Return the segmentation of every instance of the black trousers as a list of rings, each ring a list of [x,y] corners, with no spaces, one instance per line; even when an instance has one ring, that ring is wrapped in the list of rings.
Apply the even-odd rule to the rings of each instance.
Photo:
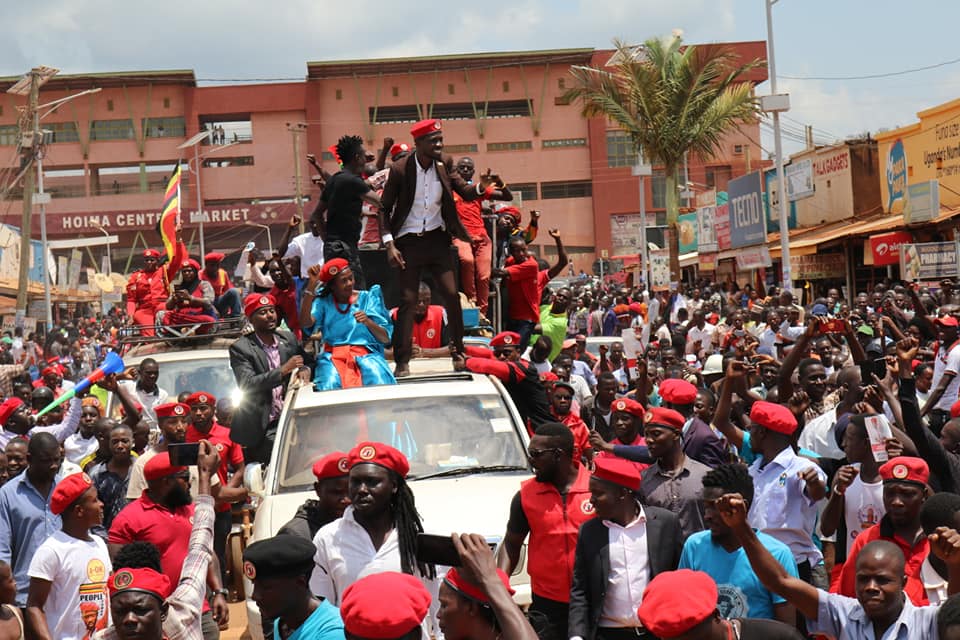
[[[347,260],[350,268],[354,275],[355,280],[354,287],[357,290],[363,290],[367,288],[356,243],[351,244],[349,241],[344,241],[329,235],[323,247],[324,261],[328,261],[334,258],[342,258]]]
[[[556,601],[542,597],[532,593],[531,604],[528,610],[528,618],[541,640],[567,640],[568,636],[569,608],[569,603]]]
[[[396,239],[395,245],[402,255],[405,263],[405,268],[397,271],[397,281],[401,298],[394,331],[394,359],[398,365],[406,365],[412,356],[412,333],[420,283],[425,270],[429,270],[442,297],[446,311],[450,338],[457,350],[463,352],[463,317],[454,267],[450,236],[445,230],[438,229],[421,234],[407,234]]]

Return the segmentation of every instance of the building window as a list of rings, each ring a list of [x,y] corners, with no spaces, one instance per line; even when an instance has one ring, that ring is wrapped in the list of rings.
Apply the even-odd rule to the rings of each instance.
[[[416,122],[420,119],[420,115],[417,105],[402,105],[398,106],[383,106],[376,108],[372,107],[368,109],[369,121],[376,124],[399,123]],[[434,117],[438,117],[435,113]]]
[[[563,90],[565,90],[565,78],[560,77],[562,78],[558,78],[558,89]]]
[[[466,144],[448,145],[444,144],[444,151],[451,154],[460,153],[476,153],[478,150],[478,144]]]
[[[201,143],[205,145],[220,145],[232,143],[239,143],[252,142],[252,122],[248,114],[223,114],[219,115],[201,115],[199,124],[202,130],[207,129],[211,134]],[[180,138],[185,134],[181,133]]]
[[[534,200],[538,200],[538,190],[537,183],[533,182],[531,183],[521,183],[508,185],[511,191],[516,194],[520,194],[523,201]]]
[[[147,138],[157,138],[170,137],[181,138],[185,137],[185,121],[183,117],[175,117],[171,118],[143,118],[142,125]]]
[[[727,186],[732,174],[732,170],[730,166],[712,166],[705,169],[705,183],[708,188],[715,188],[720,191],[726,190]]]
[[[216,158],[208,158],[203,161],[203,167],[208,168],[218,168],[238,166],[254,166],[254,156],[242,156],[240,157]]]
[[[568,138],[566,139],[559,139],[543,140],[542,145],[543,149],[552,148],[575,147],[586,147],[586,138]]]
[[[19,135],[19,127],[16,125],[4,125],[0,127],[0,145],[9,146],[15,145],[18,143]]]
[[[91,122],[90,135],[90,141],[134,139],[134,128],[132,119],[125,119],[123,120],[96,120]]]
[[[737,144],[733,145],[733,152],[735,155],[739,155],[743,154],[743,145],[741,144]]]
[[[451,83],[447,86],[448,92],[449,95],[454,95],[455,93],[455,85]]]
[[[592,197],[592,182],[588,180],[577,181],[545,182],[540,184],[541,192],[541,198],[545,200],[550,199]]]
[[[399,93],[399,91],[398,87],[394,86],[393,88],[392,86],[392,96],[394,97],[398,97]]]
[[[79,135],[75,122],[61,122],[59,123],[44,123],[43,128],[49,131],[45,141],[49,143],[79,142]]]
[[[170,100],[168,97],[164,97],[166,98],[163,98],[163,108],[170,108]]]
[[[338,100],[342,100],[342,90],[340,89],[336,89],[335,92],[335,99]]]
[[[502,84],[502,91],[507,94],[510,90],[510,86],[509,81],[503,81]]]
[[[652,202],[652,208],[657,209],[666,209],[666,179],[665,172],[661,169],[654,169],[651,180]]]
[[[113,111],[114,109],[114,103],[112,99],[108,99],[107,102],[107,110],[109,111]]]
[[[527,150],[532,149],[532,141],[513,141],[509,142],[487,143],[487,152],[500,151],[504,151]]]
[[[609,130],[606,132],[607,154],[607,165],[612,168],[617,167],[625,167],[635,165],[637,160],[637,153],[633,141],[627,133],[619,130]]]
[[[321,159],[324,161],[335,161],[336,159],[332,152],[328,151],[322,151],[321,155]]]

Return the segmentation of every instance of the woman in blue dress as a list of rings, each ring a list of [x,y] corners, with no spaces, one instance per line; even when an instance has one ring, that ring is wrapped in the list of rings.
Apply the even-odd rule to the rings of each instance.
[[[354,291],[354,277],[347,261],[341,258],[335,258],[320,265],[311,266],[308,271],[309,278],[305,287],[300,308],[300,322],[305,336],[320,332],[323,342],[318,354],[314,382],[318,390],[323,390],[397,383],[384,357],[384,347],[391,342],[393,327],[378,284],[367,290]]]

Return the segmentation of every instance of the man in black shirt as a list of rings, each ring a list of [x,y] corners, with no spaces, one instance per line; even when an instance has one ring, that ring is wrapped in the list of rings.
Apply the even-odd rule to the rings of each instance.
[[[366,201],[379,208],[381,204],[380,199],[362,176],[366,155],[362,139],[358,136],[347,135],[340,138],[335,147],[343,168],[328,180],[313,215],[322,221],[323,251],[325,261],[338,257],[348,260],[355,279],[356,289],[366,289],[358,252],[358,248],[362,227],[362,204]]]

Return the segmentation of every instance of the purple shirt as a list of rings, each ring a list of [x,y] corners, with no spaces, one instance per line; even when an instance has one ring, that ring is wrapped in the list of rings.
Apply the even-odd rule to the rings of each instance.
[[[257,341],[263,349],[271,369],[279,369],[281,366],[279,350],[279,340],[274,335],[274,342],[271,346],[266,344],[254,333]],[[269,419],[271,421],[277,418],[282,411],[283,403],[283,392],[282,385],[278,385],[272,389],[272,401]]]

